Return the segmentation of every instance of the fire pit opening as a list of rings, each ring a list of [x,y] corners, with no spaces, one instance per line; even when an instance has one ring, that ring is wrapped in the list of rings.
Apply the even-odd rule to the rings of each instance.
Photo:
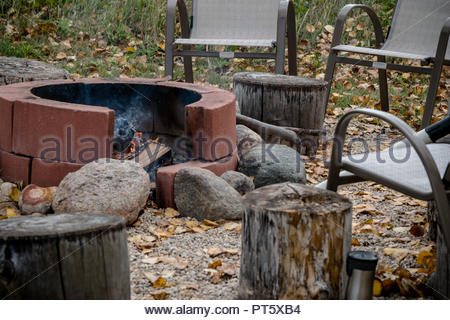
[[[152,181],[156,181],[156,170],[161,166],[186,162],[192,160],[192,142],[184,136],[185,130],[185,106],[201,99],[201,95],[194,91],[174,87],[140,84],[118,83],[89,84],[81,83],[65,84],[51,85],[33,88],[31,92],[40,98],[76,104],[107,107],[115,111],[113,153],[113,158],[129,160],[134,159],[141,163],[149,173]]]

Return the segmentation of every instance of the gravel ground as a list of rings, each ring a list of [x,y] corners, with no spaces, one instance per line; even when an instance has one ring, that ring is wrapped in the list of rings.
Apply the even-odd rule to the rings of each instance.
[[[187,218],[174,217],[177,212],[151,208],[147,208],[134,227],[128,228],[131,265],[132,299],[237,299],[240,257],[240,222],[231,222],[221,221],[216,224],[207,221],[203,223]],[[380,259],[377,270],[377,277],[384,288],[378,299],[429,298],[429,293],[424,283],[428,275],[417,262],[417,258],[421,252],[434,252],[434,243],[427,239],[426,203],[410,198],[371,182],[365,182],[342,187],[338,191],[353,200],[353,250],[369,250],[377,252]],[[350,127],[349,131],[355,136],[361,136],[363,131],[371,149],[375,148],[375,136],[382,131],[389,140],[398,138],[398,134],[385,127],[375,126],[367,123]],[[314,184],[325,179],[327,174],[320,156],[314,161],[307,163],[308,182]],[[329,133],[334,125],[334,121],[327,119],[326,124]]]

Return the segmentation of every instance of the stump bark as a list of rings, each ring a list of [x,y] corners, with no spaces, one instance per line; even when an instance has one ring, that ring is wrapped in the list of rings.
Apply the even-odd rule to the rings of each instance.
[[[351,201],[333,192],[299,184],[283,183],[260,188],[244,196],[245,212],[243,216],[239,297],[243,299],[344,299],[347,277],[345,269],[346,257],[351,247]]]
[[[302,153],[314,154],[317,148],[322,131],[325,112],[326,100],[326,90],[327,82],[314,79],[309,79],[293,76],[280,75],[265,73],[253,73],[245,72],[235,74],[233,78],[233,92],[235,95],[242,114],[257,120],[274,125],[295,129],[303,129],[296,132],[302,140],[303,148]]]
[[[0,299],[130,299],[130,275],[125,221],[122,217],[105,215],[58,214],[43,217],[29,216],[23,216],[0,221]]]
[[[433,289],[433,294],[436,298],[447,299],[450,295],[450,258],[449,251],[442,233],[441,232],[437,220],[438,214],[436,206],[434,202],[430,201],[428,205],[427,217],[429,224],[429,236],[431,240],[436,242],[436,270],[428,281],[428,285]]]
[[[0,56],[0,85],[6,85],[21,82],[43,80],[49,80],[66,79],[69,77],[69,73],[63,69],[57,68],[52,65],[39,61],[21,58],[6,57]]]

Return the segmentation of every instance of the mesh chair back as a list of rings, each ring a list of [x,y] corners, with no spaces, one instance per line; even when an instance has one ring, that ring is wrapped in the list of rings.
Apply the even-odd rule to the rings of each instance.
[[[191,38],[204,39],[247,39],[258,40],[262,39],[276,41],[278,11],[280,0],[193,0],[193,24],[191,34]]]
[[[398,0],[391,25],[391,29],[386,43],[382,49],[393,51],[413,53],[428,56],[434,59],[439,39],[440,33],[445,21],[450,15],[450,0]],[[446,60],[450,59],[450,42],[447,51]]]

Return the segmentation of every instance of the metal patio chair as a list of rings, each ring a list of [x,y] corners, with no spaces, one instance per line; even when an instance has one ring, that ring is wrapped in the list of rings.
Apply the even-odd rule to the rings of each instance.
[[[431,122],[438,87],[443,65],[450,65],[450,52],[448,43],[450,32],[450,0],[397,0],[389,32],[385,41],[379,18],[373,9],[367,5],[357,4],[350,4],[343,7],[338,16],[334,32],[326,71],[325,80],[329,82],[328,93],[329,98],[336,63],[351,64],[377,68],[379,72],[380,98],[382,110],[389,111],[388,87],[386,69],[426,74],[430,74],[431,78],[422,120],[422,128],[428,126]],[[376,48],[359,47],[341,44],[341,40],[347,18],[354,9],[361,9],[369,15],[375,31],[376,41]],[[411,66],[393,63],[386,63],[386,57],[410,59],[421,61],[422,66]],[[377,56],[377,61],[352,58],[340,55],[342,52],[372,56]]]
[[[450,248],[450,205],[448,199],[450,191],[446,190],[443,180],[450,163],[450,144],[442,143],[436,143],[426,144],[415,136],[415,132],[405,122],[390,114],[382,111],[367,109],[357,109],[346,113],[339,121],[336,127],[333,142],[332,154],[329,164],[329,172],[327,181],[318,185],[317,187],[336,191],[339,185],[367,181],[373,181],[410,196],[421,200],[430,201],[435,200],[438,211],[438,219],[440,227],[448,248]],[[354,157],[343,157],[343,150],[347,128],[351,120],[359,114],[375,117],[385,121],[403,134],[410,145],[396,150],[391,148],[378,152],[371,152],[364,154],[362,158],[354,159]]]
[[[182,56],[184,60],[184,66],[185,78],[187,82],[193,82],[192,57],[247,58],[276,59],[275,72],[279,74],[284,73],[284,67],[286,32],[288,40],[288,55],[289,75],[297,75],[295,14],[292,0],[192,0],[191,26],[189,26],[188,13],[184,0],[168,0],[166,21],[165,66],[165,76],[173,76],[173,61],[175,56]],[[270,52],[265,53],[235,52],[220,52],[205,50],[192,50],[192,45],[254,47],[271,48]],[[175,16],[177,6],[179,11],[182,37],[175,39]],[[182,50],[178,50],[177,46],[182,46]]]

